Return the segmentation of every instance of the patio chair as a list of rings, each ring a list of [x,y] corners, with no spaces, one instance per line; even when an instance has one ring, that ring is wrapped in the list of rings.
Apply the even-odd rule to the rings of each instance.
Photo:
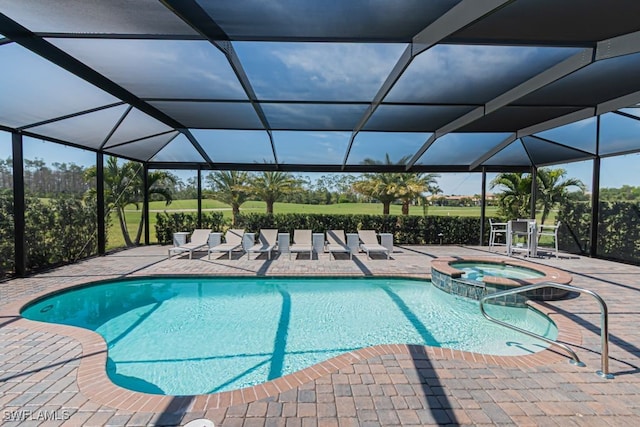
[[[271,253],[277,245],[278,231],[277,229],[262,229],[259,234],[258,243],[251,247],[247,249],[247,258],[250,259],[250,254],[253,252],[262,253],[266,252],[268,254],[268,258],[270,261]]]
[[[502,223],[494,222],[490,217],[489,221],[490,225],[489,248],[490,252],[493,247],[498,245],[503,246],[507,245],[506,238],[507,240],[508,227],[508,223]],[[498,238],[505,241],[503,242],[497,242]]]
[[[327,242],[325,248],[329,253],[329,259],[331,259],[332,253],[335,260],[335,252],[345,253],[348,252],[351,260],[352,258],[352,253],[349,247],[347,246],[346,241],[344,230],[328,230],[327,233]]]
[[[535,229],[535,223],[528,219],[521,219],[509,221],[510,225],[510,236],[508,236],[509,241],[507,254],[510,256],[515,252],[523,252],[524,256],[531,257],[535,255],[534,250],[533,230]],[[523,243],[517,243],[517,239],[522,239]]]
[[[244,234],[244,229],[229,229],[225,234],[225,242],[215,246],[209,248],[209,252],[208,256],[209,260],[212,252],[228,252],[230,260],[232,256],[232,252],[238,250],[238,249],[242,250],[242,242]]]
[[[313,256],[312,231],[308,229],[300,230],[294,230],[293,244],[290,245],[289,252],[289,256],[291,259],[291,252],[306,252],[308,251],[310,255],[311,260]]]
[[[209,237],[211,230],[209,229],[195,229],[191,235],[189,242],[181,245],[170,248],[169,247],[168,254],[169,259],[173,253],[181,254],[185,252],[189,252],[189,259],[192,259],[193,252],[206,246],[207,246]]]
[[[371,258],[370,252],[382,252],[386,253],[388,260],[390,257],[390,252],[388,248],[379,244],[377,236],[375,230],[359,230],[358,235],[361,242],[360,247],[362,251],[366,252],[368,257]]]
[[[540,237],[544,236],[548,236],[553,238],[554,245],[554,249],[555,257],[559,259],[558,238],[558,231],[562,222],[558,222],[557,224],[553,225],[546,225],[542,224],[538,226],[538,230],[537,238],[539,243]],[[552,250],[552,248],[548,248],[546,249]],[[540,248],[540,246],[537,247]]]

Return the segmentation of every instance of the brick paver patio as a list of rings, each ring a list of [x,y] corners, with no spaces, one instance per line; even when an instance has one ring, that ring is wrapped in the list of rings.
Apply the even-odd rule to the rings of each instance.
[[[193,258],[166,258],[166,247],[152,246],[127,250],[33,276],[0,283],[0,397],[2,424],[23,426],[182,425],[194,419],[208,418],[218,426],[341,426],[448,425],[637,425],[640,421],[640,279],[639,267],[568,255],[559,259],[537,258],[533,262],[553,266],[573,274],[572,284],[598,292],[608,302],[610,314],[610,369],[616,379],[604,380],[594,373],[600,366],[599,310],[596,301],[585,295],[539,305],[559,326],[561,340],[573,346],[587,367],[572,366],[565,355],[548,350],[527,357],[491,357],[422,346],[380,346],[349,353],[293,375],[245,390],[192,397],[153,396],[128,391],[111,384],[104,372],[106,347],[101,338],[91,332],[68,327],[31,322],[16,315],[21,305],[36,295],[91,281],[131,276],[196,274],[201,275],[396,275],[424,277],[430,273],[430,260],[442,256],[492,255],[483,248],[448,246],[398,247],[389,261],[383,258],[370,260],[364,255],[330,261],[326,253],[313,260],[299,259],[290,261],[286,255],[267,262],[265,255],[256,260],[237,256],[231,260],[198,254]]]

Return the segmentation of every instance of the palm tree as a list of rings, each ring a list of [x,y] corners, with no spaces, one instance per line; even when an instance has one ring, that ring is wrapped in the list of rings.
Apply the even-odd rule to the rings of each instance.
[[[425,193],[434,193],[439,190],[437,183],[438,174],[420,173],[404,173],[399,175],[397,185],[397,194],[402,203],[402,215],[408,215],[410,203],[418,198],[423,197]]]
[[[398,199],[397,188],[397,182],[399,179],[399,174],[395,173],[364,173],[360,179],[353,183],[353,190],[363,195],[377,200],[383,204],[383,215],[389,215],[390,211],[390,204]],[[364,159],[362,163],[368,165],[394,165],[388,153],[386,153],[384,162],[379,161],[368,158]]]
[[[422,197],[424,192],[431,192],[435,191],[437,182],[436,178],[440,176],[436,174],[414,173],[369,173],[363,175],[362,179],[354,183],[353,187],[355,191],[366,196],[376,199],[383,204],[383,215],[388,215],[390,211],[390,204],[396,200],[402,200],[402,215],[408,215],[410,203],[417,198]],[[411,156],[406,156],[402,158],[396,163],[392,162],[388,153],[386,153],[384,162],[374,160],[368,158],[363,161],[363,164],[374,165],[405,165]]]
[[[537,199],[542,208],[541,222],[543,225],[552,209],[559,203],[566,199],[568,191],[567,188],[573,186],[577,187],[583,192],[586,188],[585,184],[580,179],[574,178],[564,179],[567,171],[561,168],[555,169],[542,168],[538,170],[537,175],[538,192]]]
[[[173,202],[173,189],[176,183],[176,177],[167,171],[155,170],[157,171],[149,171],[147,175],[147,190],[150,200],[153,198],[163,200],[166,207]],[[142,210],[135,239],[135,244],[138,245],[140,241],[145,219],[145,212]],[[144,181],[144,170],[141,168],[138,169],[138,179],[140,184],[138,189],[142,189],[142,184]],[[140,193],[136,200],[140,201],[145,196]],[[138,202],[133,202],[137,209],[138,206]]]
[[[139,204],[143,199],[143,182],[144,170],[141,164],[137,164],[133,162],[127,162],[120,166],[116,157],[108,156],[104,170],[104,197],[108,212],[104,216],[108,216],[110,211],[115,209],[126,246],[139,245],[144,221],[144,209],[141,213],[135,240],[132,240],[129,234],[126,221],[125,210],[126,206],[133,204],[138,208]],[[146,190],[150,196],[157,195],[168,205],[172,202],[172,187],[175,182],[175,177],[166,171],[154,171],[149,173]],[[97,175],[97,167],[91,167],[85,173],[86,179],[95,179]],[[95,197],[96,188],[92,188],[87,192],[88,197]]]
[[[531,190],[531,177],[529,174],[517,173],[500,173],[490,183],[490,189],[501,186],[506,189],[498,195],[499,212],[506,218],[525,218],[529,216],[528,212],[528,208],[530,204]]]
[[[240,211],[240,207],[248,198],[250,193],[249,180],[249,176],[247,172],[241,171],[217,171],[208,175],[206,179],[214,193],[213,198],[231,206],[232,210],[232,222],[234,226],[237,224],[237,218]]]
[[[266,203],[266,214],[273,214],[274,203],[278,201],[285,195],[299,190],[303,181],[288,173],[277,171],[265,171],[253,176],[250,181],[251,192]]]

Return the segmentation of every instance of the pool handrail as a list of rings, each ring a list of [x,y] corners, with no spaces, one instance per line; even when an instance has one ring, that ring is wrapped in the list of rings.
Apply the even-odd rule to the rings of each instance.
[[[518,294],[537,289],[548,287],[554,287],[570,291],[587,294],[593,296],[598,302],[600,306],[601,318],[601,370],[595,372],[600,376],[606,379],[614,379],[613,374],[609,373],[608,360],[608,309],[604,300],[595,292],[585,289],[569,285],[547,281],[535,284],[527,285],[486,295],[479,300],[479,304],[480,310],[484,317],[493,322],[541,340],[553,345],[560,347],[570,354],[572,363],[578,366],[586,366],[579,359],[576,353],[567,345],[534,333],[504,322],[493,317],[486,313],[484,306],[486,300],[498,298],[504,296]]]

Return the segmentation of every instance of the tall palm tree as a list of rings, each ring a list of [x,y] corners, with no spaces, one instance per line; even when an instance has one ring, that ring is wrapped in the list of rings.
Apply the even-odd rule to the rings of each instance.
[[[518,173],[500,173],[490,182],[490,188],[493,189],[500,186],[504,187],[504,191],[498,195],[498,200],[499,212],[507,218],[524,218],[529,216],[528,209],[530,204],[531,190],[531,178],[530,174]]]
[[[232,222],[234,226],[237,224],[237,217],[240,211],[240,207],[244,202],[248,200],[250,194],[249,179],[248,173],[243,171],[216,171],[208,175],[206,179],[214,193],[213,198],[231,206],[232,210]]]
[[[400,178],[398,173],[364,173],[361,178],[353,183],[353,187],[354,191],[363,195],[377,200],[383,204],[383,215],[389,215],[391,203],[398,199],[397,188],[397,183]],[[368,158],[364,159],[362,163],[366,165],[394,165],[388,153],[386,153],[384,162],[379,161]]]
[[[125,210],[126,206],[133,204],[137,209],[144,196],[143,187],[144,170],[141,164],[133,162],[126,162],[119,166],[117,157],[108,156],[104,170],[104,197],[108,212],[106,216],[115,209],[126,246],[133,246],[139,244],[142,232],[142,227],[144,223],[144,210],[142,210],[134,241],[130,237],[126,221]],[[150,196],[157,195],[168,205],[172,202],[172,187],[175,182],[175,177],[166,171],[154,171],[149,173],[146,190]],[[91,167],[85,173],[86,179],[95,179],[97,175],[97,167]],[[96,188],[88,190],[88,197],[95,197]]]
[[[167,171],[154,170],[156,171],[149,171],[147,177],[147,190],[150,201],[152,198],[164,200],[166,207],[173,202],[173,189],[176,183],[176,177]],[[135,239],[134,244],[139,244],[145,219],[145,212],[142,210]],[[138,179],[140,184],[138,188],[140,191],[142,188],[142,184],[144,181],[144,171],[142,168],[138,168]],[[139,201],[143,200],[144,194],[140,192],[140,193],[135,199]],[[134,202],[137,208],[139,202]]]
[[[253,176],[250,180],[251,193],[258,197],[266,203],[266,214],[273,214],[274,203],[278,201],[285,195],[299,190],[303,181],[289,173],[277,171],[265,171]]]
[[[437,188],[436,186],[439,175],[435,174],[417,173],[392,173],[387,172],[383,173],[372,173],[364,174],[361,179],[353,184],[354,190],[359,193],[378,200],[383,204],[383,215],[388,215],[390,211],[390,204],[399,199],[402,200],[402,215],[409,215],[409,204],[418,198],[423,196],[423,193],[432,192]],[[405,165],[411,156],[405,156],[395,163],[391,159],[387,152],[384,161],[378,161],[368,158],[363,161],[363,164],[374,165]]]
[[[566,170],[561,168],[555,169],[542,168],[537,171],[537,180],[538,190],[537,199],[542,208],[541,222],[543,225],[552,209],[566,198],[568,191],[568,187],[576,187],[582,191],[586,189],[585,185],[581,180],[574,178],[564,179],[566,175]]]
[[[411,202],[424,196],[425,193],[434,193],[439,190],[437,183],[438,174],[422,173],[403,173],[399,175],[397,183],[397,193],[398,197],[402,202],[402,215],[408,215]]]

